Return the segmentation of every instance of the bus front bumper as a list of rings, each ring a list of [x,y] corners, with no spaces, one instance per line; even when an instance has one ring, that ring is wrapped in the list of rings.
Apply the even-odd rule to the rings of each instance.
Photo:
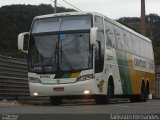
[[[94,95],[99,93],[98,90],[99,92],[97,85],[94,81],[95,80],[85,80],[87,81],[82,81],[73,83],[65,84],[50,84],[34,83],[29,83],[30,91],[31,96],[62,96],[60,97],[67,96],[87,96]]]

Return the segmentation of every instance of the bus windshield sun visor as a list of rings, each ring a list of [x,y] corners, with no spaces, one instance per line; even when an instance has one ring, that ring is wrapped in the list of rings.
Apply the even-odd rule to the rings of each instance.
[[[89,16],[74,16],[70,17],[64,17],[50,18],[38,19],[34,20],[32,28],[32,33],[36,33],[53,32],[58,31],[75,30],[79,30],[90,29],[91,27],[91,17]]]

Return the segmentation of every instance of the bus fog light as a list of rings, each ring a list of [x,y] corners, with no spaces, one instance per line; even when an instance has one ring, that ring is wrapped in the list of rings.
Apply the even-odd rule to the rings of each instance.
[[[34,91],[33,96],[38,96],[39,95],[36,91],[35,93]]]
[[[91,92],[89,90],[85,90],[84,93],[85,94],[89,94]]]

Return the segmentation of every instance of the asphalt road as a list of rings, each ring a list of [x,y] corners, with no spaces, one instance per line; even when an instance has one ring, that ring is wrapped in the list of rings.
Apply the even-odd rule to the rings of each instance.
[[[159,113],[160,115],[160,100],[150,100],[146,102],[132,103],[128,102],[130,101],[113,101],[112,103],[104,105],[97,105],[93,102],[89,102],[85,103],[84,102],[74,103],[69,103],[67,104],[65,103],[59,106],[53,106],[49,104],[43,104],[45,105],[40,104],[36,105],[24,105],[6,106],[0,106],[0,113],[11,114],[154,114]]]

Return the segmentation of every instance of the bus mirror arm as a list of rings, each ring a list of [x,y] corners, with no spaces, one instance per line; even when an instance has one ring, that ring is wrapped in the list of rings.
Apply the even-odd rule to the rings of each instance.
[[[90,29],[90,45],[94,46],[96,44],[97,36],[97,32],[98,28],[96,27],[94,27]]]
[[[29,35],[29,32],[25,32],[23,33],[22,33],[18,35],[18,49],[25,53],[29,53],[28,52],[27,50],[24,50],[24,39],[26,35]]]

